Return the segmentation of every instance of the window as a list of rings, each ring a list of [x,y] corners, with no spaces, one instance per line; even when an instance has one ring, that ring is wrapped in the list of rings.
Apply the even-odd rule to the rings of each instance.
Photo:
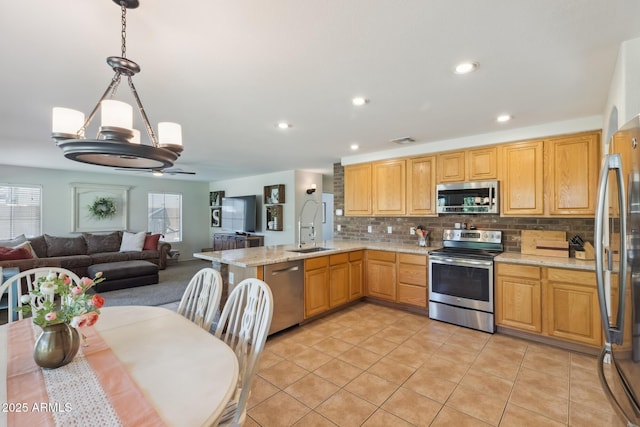
[[[41,197],[42,189],[38,186],[20,186],[4,185],[0,184],[0,239],[11,239],[23,234],[26,236],[37,236],[41,234]]]
[[[148,231],[155,234],[161,234],[165,237],[161,239],[167,242],[178,242],[182,241],[182,195],[173,193],[148,193]]]

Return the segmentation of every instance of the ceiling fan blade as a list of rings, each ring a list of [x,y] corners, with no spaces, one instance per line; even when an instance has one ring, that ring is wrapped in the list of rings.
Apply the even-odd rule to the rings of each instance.
[[[185,171],[179,168],[170,168],[168,169],[164,169],[163,172],[169,174],[173,175],[178,174],[182,174],[193,175],[197,174],[195,172]]]

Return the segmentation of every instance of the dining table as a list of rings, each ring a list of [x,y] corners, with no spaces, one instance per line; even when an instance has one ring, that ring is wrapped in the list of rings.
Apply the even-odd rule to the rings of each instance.
[[[40,330],[29,318],[0,326],[0,344],[5,351],[0,352],[0,426],[69,426],[73,425],[172,426],[195,426],[214,425],[236,390],[239,370],[237,357],[232,349],[212,334],[173,311],[165,308],[148,306],[119,306],[102,308],[98,321],[93,326],[80,328],[79,332],[85,337],[78,353],[71,363],[55,369],[42,369],[33,361],[33,344]]]

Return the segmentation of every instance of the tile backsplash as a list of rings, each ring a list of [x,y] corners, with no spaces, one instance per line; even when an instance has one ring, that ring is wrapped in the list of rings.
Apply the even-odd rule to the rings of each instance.
[[[503,234],[503,243],[507,252],[520,252],[520,230],[545,230],[566,231],[568,240],[575,235],[579,235],[586,241],[593,242],[594,232],[594,220],[590,218],[560,218],[520,217],[502,217],[488,214],[478,215],[451,214],[434,217],[356,217],[334,216],[334,239],[339,240],[357,240],[417,244],[417,236],[410,234],[410,228],[422,225],[430,232],[431,246],[437,246],[441,244],[443,229],[454,228],[454,223],[465,223],[469,226],[474,226],[479,229],[501,230]],[[334,209],[344,209],[344,168],[337,162],[334,166]],[[392,227],[392,234],[387,232],[388,227]],[[341,225],[341,231],[337,231],[337,225]],[[373,232],[367,232],[370,225]]]

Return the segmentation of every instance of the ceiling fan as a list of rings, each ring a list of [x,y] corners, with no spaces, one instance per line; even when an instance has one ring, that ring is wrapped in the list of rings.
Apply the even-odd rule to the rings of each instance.
[[[179,168],[166,168],[168,169],[160,168],[153,169],[139,168],[141,169],[135,168],[116,168],[116,170],[123,171],[132,171],[147,172],[151,173],[155,176],[163,176],[164,174],[171,175],[183,174],[190,175],[195,175],[195,172],[185,171]]]

